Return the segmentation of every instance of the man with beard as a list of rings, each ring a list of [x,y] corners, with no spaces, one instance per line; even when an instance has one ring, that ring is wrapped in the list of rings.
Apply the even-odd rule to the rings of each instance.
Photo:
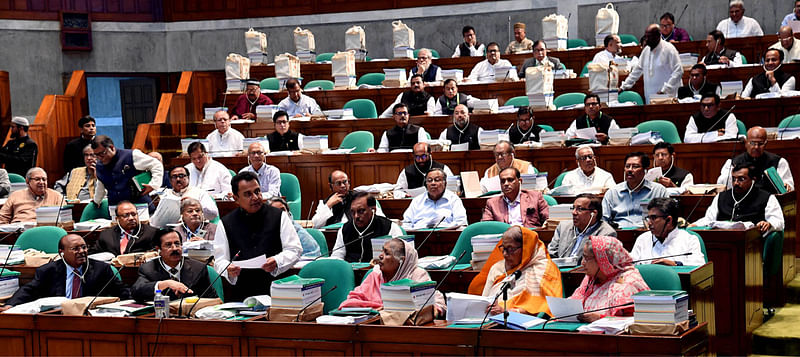
[[[161,290],[163,294],[169,296],[171,300],[176,300],[184,296],[205,293],[202,298],[211,298],[216,297],[215,289],[208,289],[211,285],[208,269],[204,263],[191,259],[184,258],[183,253],[181,239],[178,233],[172,230],[159,230],[153,241],[154,248],[159,249],[159,258],[148,261],[141,265],[138,270],[138,277],[132,288],[132,294],[134,299],[141,302],[152,301],[155,295],[156,290]]]
[[[408,229],[420,229],[437,227],[459,227],[468,225],[466,211],[460,198],[450,190],[446,190],[446,181],[447,175],[442,169],[434,168],[427,173],[425,183],[426,191],[427,192],[414,198],[406,210],[403,215],[403,228]]]
[[[425,177],[429,171],[435,168],[442,169],[448,175],[454,175],[448,166],[433,160],[433,158],[430,147],[428,143],[421,142],[414,145],[413,152],[414,162],[403,169],[400,173],[398,177],[395,189],[414,189],[424,186]]]
[[[562,181],[562,186],[571,186],[572,193],[584,193],[588,191],[606,190],[616,185],[613,176],[607,171],[597,166],[597,158],[591,146],[581,146],[576,149],[575,156],[578,167],[575,169],[567,172]]]
[[[80,129],[80,136],[72,140],[65,146],[63,155],[64,165],[64,171],[69,172],[74,168],[84,166],[83,149],[89,144],[96,134],[96,120],[91,116],[87,115],[80,118],[78,122],[78,125]]]
[[[707,81],[707,69],[704,64],[699,63],[692,66],[690,72],[690,78],[686,86],[679,87],[678,94],[678,98],[681,99],[698,95],[702,95],[706,93],[720,94],[720,87],[718,83],[711,82]]]
[[[717,94],[711,93],[704,93],[700,102],[701,110],[691,116],[685,130],[684,143],[705,143],[725,140],[736,139],[738,135],[738,129],[736,117],[733,113],[724,112],[720,110],[720,98]]]
[[[620,90],[630,90],[640,78],[644,75],[644,89],[645,103],[650,103],[650,97],[655,94],[666,94],[675,97],[682,82],[683,71],[678,51],[670,42],[662,40],[658,25],[652,23],[647,29],[645,35],[645,46],[639,56],[640,60],[622,84]]]
[[[102,231],[99,236],[92,253],[109,252],[117,256],[123,254],[130,253],[147,252],[153,248],[152,240],[157,230],[148,224],[143,224],[140,222],[136,206],[127,201],[122,201],[116,207],[116,218],[117,224],[111,229],[107,229]]]
[[[765,52],[763,68],[764,72],[757,75],[749,80],[742,93],[741,96],[745,98],[754,98],[758,95],[764,93],[784,93],[795,89],[795,78],[781,69],[784,56],[783,52],[777,49],[771,48]]]
[[[426,141],[428,136],[423,128],[417,125],[409,123],[409,110],[406,104],[398,103],[392,107],[393,118],[396,124],[394,127],[384,132],[381,138],[377,152],[386,153],[398,149],[411,149],[416,143]],[[375,149],[369,149],[369,152],[375,152]]]
[[[404,235],[399,226],[390,220],[376,213],[376,199],[366,192],[359,192],[354,194],[348,211],[349,219],[338,231],[336,241],[330,255],[333,258],[341,259],[351,262],[369,262],[373,259],[372,252],[371,239],[388,235],[394,237]]]
[[[565,133],[567,137],[572,138],[577,136],[577,130],[593,127],[596,130],[595,139],[602,144],[607,144],[609,139],[608,134],[611,129],[620,129],[614,118],[602,112],[600,104],[600,97],[596,94],[589,94],[584,99],[584,108],[585,114],[573,121]]]
[[[602,203],[600,198],[592,194],[579,194],[574,201],[572,207],[572,221],[566,220],[560,222],[555,231],[552,239],[548,246],[548,250],[552,258],[563,258],[576,256],[582,258],[583,247],[586,239],[591,236],[605,236],[616,237],[617,234],[613,227],[601,219],[602,215]]]
[[[59,206],[62,202],[62,195],[54,190],[47,188],[47,175],[45,171],[38,167],[29,169],[25,177],[26,179],[27,189],[16,191],[9,195],[8,199],[0,209],[0,224],[5,224],[13,222],[29,222],[36,221],[36,209],[43,206]]]
[[[541,134],[545,130],[534,123],[535,117],[530,107],[519,107],[517,114],[517,122],[506,131],[509,136],[509,139],[512,144],[520,144],[531,141],[538,142]]]
[[[766,170],[772,167],[776,168],[778,174],[782,180],[787,190],[791,192],[794,188],[794,180],[787,160],[775,154],[765,151],[767,143],[767,137],[766,130],[760,126],[756,126],[748,129],[745,144],[746,151],[730,160],[726,161],[721,170],[720,175],[717,180],[717,184],[725,184],[728,188],[732,187],[730,179],[733,166],[740,166],[749,165],[753,166],[755,171],[752,173],[756,179],[756,185],[760,188],[774,194],[778,192],[765,173]]]
[[[405,104],[410,116],[431,115],[435,112],[435,101],[434,97],[425,91],[425,85],[421,74],[413,74],[409,83],[410,89],[398,94],[396,99],[381,115],[382,119],[390,117],[394,114],[393,108],[398,104]]]
[[[533,47],[533,43],[530,39],[526,38],[526,24],[520,22],[516,22],[513,27],[514,31],[514,41],[510,42],[505,50],[505,55],[512,54],[527,51],[532,51]]]
[[[633,152],[625,156],[624,176],[625,180],[610,189],[605,193],[602,204],[603,219],[613,225],[615,224],[620,228],[639,227],[643,226],[643,215],[642,202],[648,202],[654,198],[663,197],[668,197],[668,192],[663,186],[645,179],[645,171],[650,164],[648,156],[642,152]]]
[[[110,265],[104,262],[88,258],[88,248],[83,238],[76,234],[68,234],[60,239],[58,245],[59,254],[62,259],[53,261],[37,268],[33,280],[19,289],[0,309],[0,311],[5,311],[14,306],[33,301],[45,297],[65,297],[71,299],[87,296],[93,296],[98,294],[105,284],[109,283],[103,292],[103,296],[115,296],[123,300],[130,298],[130,289],[119,279],[114,278],[115,274]]]
[[[453,124],[441,132],[438,140],[450,140],[452,146],[465,143],[468,143],[468,150],[480,150],[479,136],[483,129],[475,124],[470,122],[470,116],[468,107],[464,104],[460,104],[455,107],[452,117]]]
[[[28,120],[22,117],[15,117],[11,120],[10,127],[10,140],[0,150],[0,164],[5,164],[5,168],[7,172],[24,176],[30,168],[36,166],[38,151],[38,145],[28,136],[29,124]]]
[[[656,181],[667,188],[672,187],[686,187],[694,184],[692,173],[675,165],[675,151],[673,146],[669,143],[663,141],[656,144],[653,149],[654,161],[654,166],[651,170],[660,169],[661,175]]]
[[[757,171],[752,165],[735,165],[730,175],[733,182],[733,187],[715,196],[707,210],[705,216],[690,226],[706,226],[716,221],[734,221],[751,222],[763,233],[771,231],[782,231],[785,226],[785,222],[780,204],[774,196],[756,185]]]
[[[475,98],[470,95],[459,92],[456,81],[450,77],[449,79],[445,80],[443,86],[444,94],[438,98],[435,104],[434,115],[452,115],[456,105],[464,104],[473,109],[475,104],[479,99]]]
[[[235,104],[229,112],[231,120],[241,119],[256,120],[256,107],[260,105],[269,105],[273,104],[270,98],[260,92],[260,81],[252,80],[248,80],[246,83],[246,89],[245,93],[239,96]]]
[[[549,217],[549,207],[543,197],[542,193],[538,191],[531,191],[519,188],[522,182],[520,172],[516,168],[510,167],[501,171],[499,176],[501,187],[502,195],[493,197],[487,200],[481,221],[495,221],[508,223],[513,226],[520,225],[529,228],[541,227]]]

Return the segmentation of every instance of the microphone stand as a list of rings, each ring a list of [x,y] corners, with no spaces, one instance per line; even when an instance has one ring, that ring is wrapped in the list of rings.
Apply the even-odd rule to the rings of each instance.
[[[214,285],[220,278],[223,274],[218,274],[216,278],[209,285],[199,296],[198,294],[198,299],[190,308],[186,315],[187,318],[191,318],[191,313],[195,307],[200,301],[200,298],[206,294]],[[234,255],[222,271],[225,271],[234,261],[239,255],[241,250]]]
[[[488,308],[479,326],[477,338],[477,342],[476,342],[474,354],[477,355],[479,350],[482,328],[488,316],[491,311],[491,308]],[[501,294],[499,293],[495,295],[495,296],[492,302],[489,306],[490,307],[494,305]],[[521,275],[521,271],[517,270],[513,275],[515,280]],[[503,287],[500,288],[505,291],[505,285],[510,285],[511,280],[505,282]],[[506,324],[507,326],[507,321]]]
[[[439,289],[443,283],[455,267],[457,262],[465,255],[466,251],[465,249],[458,258],[457,258],[455,263],[449,268],[447,272],[441,280],[434,289],[434,293],[430,295],[422,305],[422,308],[424,308]],[[413,321],[412,325],[416,326],[416,321],[420,314],[418,313],[415,317]]]
[[[693,254],[692,252],[686,252],[684,253],[671,255],[658,257],[653,258],[641,259],[633,261],[632,260],[632,264],[638,263],[639,262],[655,260],[667,258],[682,256],[685,256]]]
[[[436,230],[440,224],[444,221],[446,217],[443,216],[434,226],[431,230],[426,236],[420,244],[420,245],[416,247],[417,252],[431,236]]]
[[[579,313],[572,314],[546,319],[541,328],[544,329],[547,323],[551,321],[556,320],[572,317],[578,316],[587,313],[591,313],[621,307],[631,306],[634,305],[634,302],[630,302],[628,303],[606,307],[592,310],[586,311]]]
[[[2,268],[0,268],[0,277],[1,277],[5,270],[9,259],[11,254],[12,253],[16,243],[16,239],[12,244],[7,255],[3,264]],[[3,237],[0,241],[1,242],[3,241],[9,237],[15,235],[24,229],[21,227],[15,231],[5,237]]]
[[[296,316],[295,322],[299,322],[299,319],[303,312],[308,308],[313,305],[318,301],[322,299],[337,288],[336,284],[332,287],[328,290],[328,291],[321,295],[305,306],[300,310]]]
[[[89,314],[89,310],[95,301],[104,291],[110,284],[113,280],[117,278],[115,273],[111,277],[100,290],[92,299],[89,303],[84,311],[83,315],[88,316]],[[126,266],[122,264],[117,272],[118,273],[123,270]]]

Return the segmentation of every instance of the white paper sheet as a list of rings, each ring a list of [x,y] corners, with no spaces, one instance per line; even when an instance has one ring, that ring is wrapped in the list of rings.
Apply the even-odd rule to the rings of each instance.
[[[243,269],[260,269],[267,261],[266,255],[260,255],[260,256],[253,258],[245,260],[238,261],[234,261],[232,265],[238,266]]]
[[[569,315],[582,313],[584,310],[581,301],[576,299],[556,298],[558,297],[547,296],[546,298],[548,306],[555,317],[565,316]],[[578,321],[577,316],[578,315],[567,318],[559,319],[561,321],[571,321],[575,322]]]
[[[596,128],[592,127],[588,127],[588,128],[577,129],[576,134],[577,138],[585,139],[594,140],[596,139],[596,135],[597,133]]]
[[[465,319],[481,319],[484,317],[487,308],[491,302],[491,298],[476,295],[457,293],[447,293],[447,320],[454,321]]]
[[[661,167],[655,167],[650,169],[649,169],[645,175],[645,180],[650,182],[654,182],[655,181],[659,178],[663,176],[662,170]]]

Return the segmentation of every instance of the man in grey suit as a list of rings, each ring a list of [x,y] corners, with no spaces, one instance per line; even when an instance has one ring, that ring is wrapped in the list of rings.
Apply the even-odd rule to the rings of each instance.
[[[581,194],[576,197],[572,207],[572,221],[563,221],[557,226],[552,239],[548,246],[548,250],[552,258],[561,258],[575,256],[582,257],[582,246],[590,235],[611,236],[616,237],[616,231],[609,224],[602,220],[602,200],[594,194]]]
[[[518,74],[520,79],[525,78],[525,70],[529,67],[541,66],[544,62],[549,62],[553,69],[554,70],[565,69],[565,67],[558,58],[547,56],[547,50],[545,42],[543,40],[539,40],[534,43],[533,52],[534,56],[525,60]]]

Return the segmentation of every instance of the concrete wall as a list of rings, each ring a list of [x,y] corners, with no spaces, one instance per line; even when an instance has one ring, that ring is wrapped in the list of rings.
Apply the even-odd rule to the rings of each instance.
[[[63,74],[79,69],[92,73],[178,72],[184,70],[222,70],[225,56],[231,52],[245,54],[243,32],[252,27],[267,33],[270,55],[294,51],[292,29],[298,25],[311,30],[315,35],[318,53],[335,51],[344,48],[344,31],[352,25],[365,27],[369,55],[374,58],[391,57],[391,20],[401,19],[415,30],[417,46],[436,49],[443,56],[450,56],[461,39],[460,28],[468,23],[476,28],[479,42],[497,41],[503,49],[509,40],[508,23],[520,21],[528,23],[528,37],[535,39],[541,36],[541,17],[556,12],[570,17],[570,37],[580,37],[592,43],[594,39],[594,17],[598,8],[605,4],[605,0],[510,0],[456,5],[382,11],[273,18],[165,23],[121,23],[93,22],[93,52],[61,52],[58,22],[4,20],[0,22],[0,69],[10,72],[13,115],[34,116],[44,95],[63,92]],[[619,9],[621,21],[620,32],[641,36],[645,27],[666,11],[679,15],[687,1],[624,0],[614,2]],[[679,23],[696,39],[703,39],[719,20],[727,16],[727,0],[693,1]],[[762,25],[765,33],[775,33],[783,16],[791,11],[790,1],[768,0],[754,2],[750,0],[746,15],[756,18]],[[90,101],[102,99],[90,97]]]

